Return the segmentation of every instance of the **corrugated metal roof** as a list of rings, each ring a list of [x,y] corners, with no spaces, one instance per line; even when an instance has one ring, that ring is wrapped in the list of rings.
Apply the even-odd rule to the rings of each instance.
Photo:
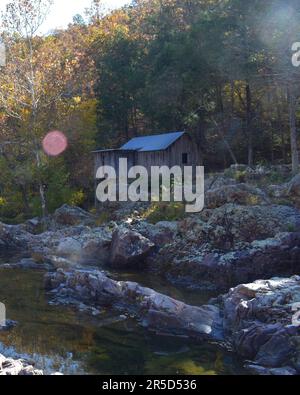
[[[146,136],[134,138],[127,143],[121,147],[121,150],[131,150],[143,152],[152,151],[156,151],[165,150],[181,137],[184,135],[184,132],[174,132],[158,135]]]

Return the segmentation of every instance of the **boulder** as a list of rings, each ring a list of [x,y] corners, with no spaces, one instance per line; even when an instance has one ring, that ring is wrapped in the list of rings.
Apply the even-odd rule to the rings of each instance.
[[[249,242],[256,240],[261,240],[266,238],[273,237],[280,232],[295,231],[300,231],[300,211],[292,207],[280,205],[256,206],[243,206],[227,205],[216,210],[212,211],[208,214],[208,224],[213,227],[217,226],[223,226],[229,234],[231,234],[236,241]],[[204,219],[207,213],[203,213],[203,217]],[[201,219],[202,214],[200,214]]]
[[[65,282],[66,278],[65,272],[62,268],[58,268],[55,272],[55,275],[51,274],[50,273],[45,275],[44,280],[44,285],[46,290],[49,291],[58,288],[61,284]]]
[[[68,237],[69,238],[62,239],[57,247],[55,251],[55,254],[62,257],[65,257],[77,262],[81,260],[82,248],[80,241],[74,238]]]
[[[256,240],[262,240],[272,237],[281,232],[285,232],[300,231],[300,211],[292,207],[279,205],[257,206],[245,206],[232,204],[228,204],[213,210],[206,210],[196,215],[187,218],[179,223],[179,231],[189,240],[197,240],[198,237],[199,242],[210,242],[216,248],[227,250],[236,246],[239,247],[239,243],[250,243]]]
[[[10,250],[12,249],[18,251],[23,251],[27,250],[29,245],[32,241],[34,236],[23,229],[21,225],[7,225],[0,222],[0,250]]]
[[[67,269],[76,267],[76,263],[73,261],[66,259],[65,258],[51,255],[46,257],[46,260],[56,269],[62,268],[63,269]]]
[[[99,264],[105,264],[109,261],[111,244],[112,240],[112,233],[106,229],[98,228],[93,231],[91,235],[83,238],[82,243],[82,257],[83,261],[97,262]]]
[[[133,265],[142,264],[145,259],[153,250],[155,246],[151,241],[137,232],[121,227],[116,230],[113,234],[111,248],[111,255],[110,262],[113,267],[125,268]]]
[[[1,354],[0,355],[0,375],[15,376],[34,376],[47,374],[49,373],[44,373],[44,371],[36,368],[35,366],[35,362],[26,358],[26,359],[21,356],[16,355],[12,358],[8,358]],[[52,372],[48,374],[54,375],[63,375],[59,372],[52,373]]]
[[[205,193],[205,208],[216,208],[224,205],[228,203],[234,203],[244,205],[248,205],[269,204],[270,202],[266,194],[260,189],[247,184],[241,183],[242,184],[231,185],[227,185],[210,189]]]
[[[270,280],[259,280],[250,284],[240,285],[230,290],[229,294],[223,295],[224,319],[224,328],[226,336],[230,338],[235,350],[243,357],[251,360],[250,368],[255,370],[261,374],[290,373],[288,374],[300,373],[300,368],[298,363],[300,356],[300,345],[299,341],[300,327],[298,319],[300,308],[300,276],[295,276],[290,278],[274,278]]]
[[[147,268],[152,271],[161,275],[174,284],[191,287],[217,289],[225,290],[242,282],[247,282],[276,275],[288,275],[300,273],[297,262],[300,257],[300,213],[297,209],[287,206],[274,205],[262,206],[245,206],[229,204],[213,210],[208,208],[201,213],[189,216],[178,223],[178,228],[175,238],[170,242],[162,246],[156,254],[147,258]]]
[[[6,375],[11,376],[18,375],[22,376],[23,375],[29,376],[38,375],[43,375],[42,371],[34,368],[28,361],[21,359],[16,360],[11,358],[6,358],[2,355],[0,353],[0,375]]]
[[[187,217],[178,224],[178,233],[187,244],[192,244],[199,247],[206,243],[210,245],[212,250],[217,249],[227,251],[235,248],[239,249],[241,244],[250,243],[256,240],[263,240],[275,236],[279,233],[284,232],[300,231],[300,211],[292,207],[275,205],[265,206],[244,206],[228,204],[213,210],[205,210],[201,213]]]
[[[189,336],[195,338],[205,338],[219,340],[223,340],[222,320],[218,307],[211,305],[199,307],[191,306],[133,282],[129,282],[115,281],[109,278],[102,272],[93,270],[88,271],[78,270],[65,271],[60,270],[54,273],[48,273],[45,277],[45,284],[48,290],[50,290],[56,301],[61,302],[65,299],[77,300],[78,304],[92,305],[97,308],[100,306],[109,306],[123,313],[133,315],[137,318],[139,323],[148,329],[169,334],[183,336]]]
[[[145,221],[139,221],[134,224],[132,228],[143,236],[145,237],[155,244],[156,246],[161,247],[174,241],[177,235],[178,231],[178,222],[174,221],[162,221],[155,224],[151,224]]]
[[[112,234],[106,227],[92,228],[84,226],[76,226],[72,227],[68,227],[54,231],[49,231],[34,237],[33,241],[30,246],[31,252],[34,254],[39,254],[47,260],[51,257],[50,261],[56,261],[55,265],[59,262],[59,258],[63,258],[68,260],[74,264],[84,264],[82,265],[94,264],[98,265],[107,263],[109,257]]]
[[[225,253],[214,251],[210,251],[205,248],[200,249],[183,241],[176,243],[176,247],[171,245],[161,250],[159,255],[153,259],[151,268],[155,268],[155,270],[174,284],[196,288],[207,288],[217,290],[226,290],[230,287],[245,282],[253,281],[259,278],[269,278],[276,275],[289,275],[297,273],[300,274],[300,267],[298,263],[300,259],[300,232],[296,233],[280,233],[276,237],[251,243],[243,249],[239,250],[235,250]]]
[[[67,205],[63,205],[62,207],[56,210],[53,216],[54,219],[57,224],[65,226],[72,226],[81,224],[86,225],[91,225],[93,224],[95,219],[94,218],[91,214],[78,207],[75,207]]]

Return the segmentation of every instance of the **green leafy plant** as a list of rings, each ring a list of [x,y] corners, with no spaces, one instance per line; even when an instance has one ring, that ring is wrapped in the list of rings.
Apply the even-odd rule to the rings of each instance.
[[[246,180],[247,172],[245,171],[239,171],[235,172],[233,176],[236,181],[240,183],[242,183],[246,182]]]
[[[83,190],[80,190],[73,192],[69,201],[69,204],[72,206],[79,206],[83,204],[86,198],[85,194]]]
[[[154,224],[161,221],[175,221],[184,218],[185,214],[185,208],[183,203],[174,202],[170,203],[160,202],[152,203],[150,207],[145,211],[143,216],[150,222]]]

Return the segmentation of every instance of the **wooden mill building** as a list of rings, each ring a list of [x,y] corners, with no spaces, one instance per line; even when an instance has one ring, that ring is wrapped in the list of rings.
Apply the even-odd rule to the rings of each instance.
[[[127,158],[128,162],[128,168],[135,166],[144,166],[150,172],[152,166],[166,166],[170,167],[177,166],[187,166],[200,165],[201,161],[196,145],[188,134],[184,132],[173,132],[164,134],[138,137],[132,139],[118,149],[104,150],[94,151],[95,159],[95,175],[99,167],[104,166],[112,166],[117,170],[119,166],[119,158]]]

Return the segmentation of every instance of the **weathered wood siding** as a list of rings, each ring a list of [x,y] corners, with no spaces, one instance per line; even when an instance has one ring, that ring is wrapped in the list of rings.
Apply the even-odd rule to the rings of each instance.
[[[127,158],[128,160],[128,168],[130,168],[136,164],[136,152],[125,151],[119,150],[113,150],[109,151],[97,152],[93,155],[95,155],[94,178],[96,178],[96,174],[99,167],[104,166],[111,166],[115,168],[117,175],[118,173],[119,163],[119,159],[122,158]]]
[[[186,165],[200,165],[200,158],[196,146],[188,135],[184,135],[165,151],[141,152],[137,152],[137,160],[138,164],[146,167],[149,172],[152,166],[166,166],[170,167],[177,166],[185,166],[182,161],[183,157],[182,158],[183,154],[187,154],[188,161]]]
[[[144,166],[150,174],[151,166],[169,166],[167,167],[179,166],[183,167],[187,165],[200,165],[201,161],[196,145],[188,135],[184,135],[167,149],[163,151],[139,152],[122,150],[100,151],[95,153],[95,160],[94,177],[96,177],[96,173],[99,167],[107,165],[114,167],[117,172],[119,165],[119,158],[128,158],[128,168],[137,165]],[[183,154],[187,154],[187,158],[188,160],[186,164],[183,163]]]

